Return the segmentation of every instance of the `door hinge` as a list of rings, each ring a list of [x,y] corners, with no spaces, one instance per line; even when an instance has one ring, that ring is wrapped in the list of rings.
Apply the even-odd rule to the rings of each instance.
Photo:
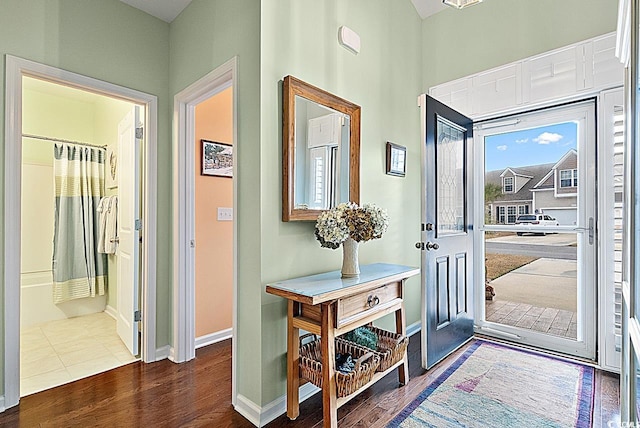
[[[141,321],[141,312],[140,310],[136,310],[134,313],[134,322],[137,322]]]
[[[140,219],[136,219],[135,222],[135,230],[139,230],[138,231],[142,230],[142,220]]]
[[[143,127],[139,127],[135,129],[135,138],[138,139],[142,139],[144,135],[144,129]]]

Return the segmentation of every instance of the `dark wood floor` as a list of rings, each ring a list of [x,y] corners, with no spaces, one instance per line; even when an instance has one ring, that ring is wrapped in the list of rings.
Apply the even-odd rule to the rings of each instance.
[[[20,405],[0,415],[0,426],[7,427],[149,427],[228,427],[249,428],[253,425],[233,410],[231,403],[231,343],[227,341],[197,350],[196,359],[188,363],[177,365],[166,360],[151,364],[135,363],[95,376],[22,398]],[[466,348],[461,349],[427,374],[420,366],[420,340],[418,335],[411,338],[409,349],[410,384],[398,388],[396,373],[392,373],[338,410],[339,427],[383,427],[459,356]],[[596,378],[596,391],[594,427],[607,427],[607,422],[618,418],[618,377],[599,371]],[[267,427],[322,427],[321,395],[317,394],[300,404],[300,418],[292,422],[284,415],[271,422]]]

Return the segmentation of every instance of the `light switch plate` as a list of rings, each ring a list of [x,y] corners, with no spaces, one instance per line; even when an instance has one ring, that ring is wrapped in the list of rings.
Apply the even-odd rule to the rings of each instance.
[[[218,207],[217,212],[217,220],[220,221],[232,221],[233,219],[233,208],[230,208]]]

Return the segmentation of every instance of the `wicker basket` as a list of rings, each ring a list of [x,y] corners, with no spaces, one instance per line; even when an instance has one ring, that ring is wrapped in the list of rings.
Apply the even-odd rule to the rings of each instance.
[[[377,370],[380,372],[384,371],[398,362],[403,358],[409,342],[409,338],[398,333],[391,332],[375,327],[372,325],[368,325],[364,327],[377,334],[378,343],[376,352],[380,358],[380,364]]]
[[[380,362],[380,358],[375,352],[351,342],[336,338],[335,341],[335,352],[343,354],[350,353],[356,362],[355,368],[351,373],[347,374],[336,371],[335,375],[336,381],[337,397],[341,398],[349,395],[368,383],[373,377]],[[323,383],[322,373],[321,352],[320,339],[313,334],[306,334],[300,337],[300,376],[321,388]],[[313,335],[314,340],[306,344],[302,345],[303,339]]]

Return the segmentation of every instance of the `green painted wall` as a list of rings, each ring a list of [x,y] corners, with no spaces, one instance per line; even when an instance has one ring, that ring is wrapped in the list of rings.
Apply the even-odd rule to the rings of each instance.
[[[261,219],[262,223],[261,246],[262,287],[273,281],[341,268],[342,250],[322,249],[313,236],[314,222],[281,222],[282,163],[281,146],[282,78],[290,74],[360,105],[362,109],[361,138],[361,201],[374,203],[387,209],[391,219],[390,228],[382,239],[360,244],[360,264],[383,262],[420,266],[420,253],[412,246],[420,237],[420,154],[419,135],[420,125],[417,101],[421,85],[421,21],[409,0],[323,0],[263,0],[261,68]],[[262,406],[283,395],[286,390],[286,305],[284,300],[262,292]],[[406,146],[408,157],[407,174],[404,179],[385,175],[385,147],[387,140]],[[415,277],[407,282],[407,323],[419,321],[420,296],[419,280]],[[338,28],[345,24],[360,35],[362,44],[361,54],[355,55],[338,45]]]
[[[285,301],[263,293],[265,284],[272,281],[340,268],[341,252],[320,248],[313,236],[313,223],[281,223],[281,79],[288,73],[359,104],[362,108],[361,200],[388,208],[392,224],[384,239],[361,244],[360,263],[389,262],[419,266],[420,253],[411,247],[419,237],[420,209],[420,158],[418,94],[429,86],[615,30],[616,0],[492,0],[464,11],[447,10],[421,22],[409,0],[240,0],[196,0],[170,25],[114,0],[1,0],[0,27],[0,81],[4,81],[4,54],[16,55],[159,96],[158,199],[158,295],[157,346],[171,343],[171,146],[170,137],[173,95],[237,54],[239,62],[237,172],[239,194],[238,291],[238,392],[254,402],[264,405],[285,393]],[[385,141],[406,145],[408,152],[407,177],[400,178],[384,175]],[[356,56],[337,45],[337,28],[346,24],[362,36],[362,52]],[[416,277],[408,282],[407,323],[419,320],[419,281]],[[0,147],[4,148],[4,103],[0,103]],[[4,213],[3,198],[0,194],[0,213]],[[4,163],[4,150],[0,149],[0,164]],[[0,99],[4,99],[4,88],[0,84]]]
[[[0,165],[4,165],[4,86],[5,54],[17,56],[135,89],[158,96],[159,101],[158,158],[158,171],[171,171],[170,125],[169,74],[169,25],[117,0],[2,0],[0,18],[0,83],[0,148]],[[164,239],[159,239],[157,276],[158,280],[158,306],[157,345],[169,344],[170,320],[168,315],[170,308],[170,247]],[[158,178],[158,229],[160,237],[169,236],[170,205],[171,195],[167,189],[171,189],[171,174],[160,173]],[[4,190],[0,190],[0,223],[4,225]],[[4,296],[4,284],[0,278],[0,296]],[[0,188],[4,189],[4,178],[3,173],[0,177]],[[5,271],[0,257],[0,274]],[[0,371],[0,391],[4,382]],[[0,241],[4,240],[4,229],[0,234]],[[4,308],[4,302],[0,298],[0,308]]]
[[[238,59],[238,95],[237,117],[238,135],[235,144],[235,171],[238,189],[238,202],[235,208],[238,216],[239,231],[237,253],[239,262],[238,283],[238,356],[237,388],[239,393],[256,403],[261,403],[260,389],[261,377],[260,367],[261,343],[260,297],[262,292],[260,251],[261,233],[261,199],[260,186],[261,176],[260,153],[260,79],[260,2],[256,0],[194,0],[170,26],[171,97],[236,55]]]
[[[422,21],[422,39],[423,91],[435,85],[518,60],[616,30],[618,0],[492,0],[463,10],[448,9]]]

